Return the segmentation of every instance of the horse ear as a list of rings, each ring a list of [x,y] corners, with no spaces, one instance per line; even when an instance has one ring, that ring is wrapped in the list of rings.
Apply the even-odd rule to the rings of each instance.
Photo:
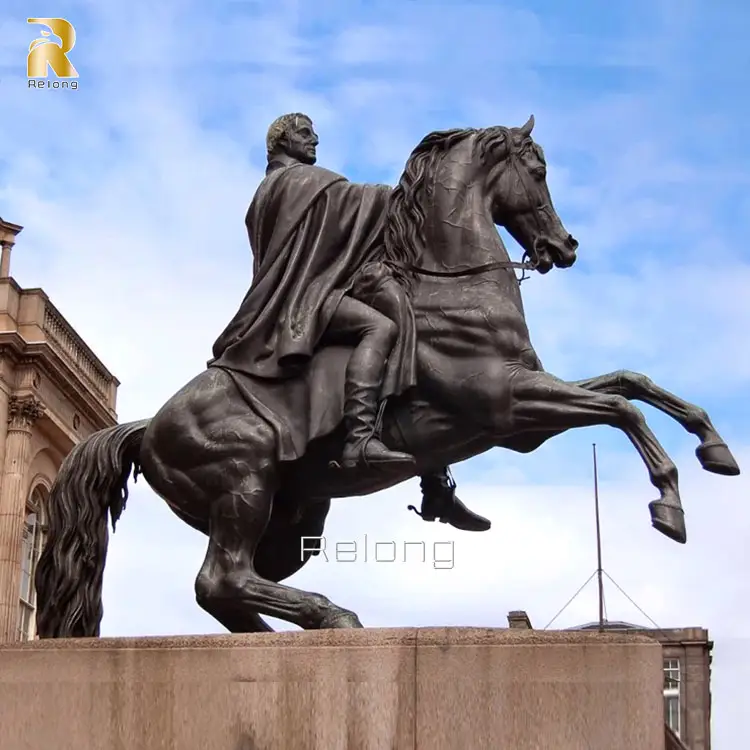
[[[519,129],[522,135],[527,136],[527,137],[531,135],[535,122],[533,113],[529,118],[527,122]]]

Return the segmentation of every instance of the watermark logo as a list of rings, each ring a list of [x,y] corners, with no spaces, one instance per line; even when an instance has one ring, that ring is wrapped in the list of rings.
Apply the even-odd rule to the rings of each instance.
[[[411,541],[398,542],[393,540],[370,542],[366,533],[361,540],[336,541],[332,545],[324,536],[309,536],[301,537],[301,560],[311,553],[318,553],[326,562],[351,563],[362,562],[390,563],[403,562],[432,563],[432,568],[440,570],[449,570],[454,568],[454,541],[440,541],[432,543],[432,552],[428,560],[427,546],[424,541],[415,542]]]
[[[66,88],[77,89],[78,72],[67,56],[75,45],[76,35],[74,27],[67,20],[59,18],[28,18],[26,23],[48,27],[39,32],[41,36],[30,43],[27,59],[28,88]],[[49,68],[53,72],[58,80],[48,81]],[[49,38],[53,35],[59,38],[59,42]]]

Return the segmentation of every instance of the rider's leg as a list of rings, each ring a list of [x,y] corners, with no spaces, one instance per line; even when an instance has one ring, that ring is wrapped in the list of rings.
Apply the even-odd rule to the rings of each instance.
[[[482,531],[489,530],[492,522],[469,509],[455,494],[456,485],[446,466],[438,470],[421,476],[422,503],[420,515],[425,521],[433,521],[437,520],[449,524],[458,529],[468,531]]]
[[[388,464],[414,463],[414,458],[407,454],[390,450],[379,440],[377,420],[381,389],[387,360],[397,337],[396,324],[369,306],[346,295],[342,300],[332,318],[324,338],[324,343],[355,345],[354,350],[347,365],[346,376],[344,414],[347,437],[341,463],[346,469],[362,465],[382,466]]]
[[[420,516],[426,521],[441,521],[461,530],[472,531],[484,531],[491,527],[490,521],[470,510],[455,494],[456,485],[447,467],[441,467],[432,471],[423,473],[421,477],[422,502]],[[380,262],[364,267],[352,294],[393,321],[398,321],[409,308],[410,303],[404,287],[394,278],[387,267]]]

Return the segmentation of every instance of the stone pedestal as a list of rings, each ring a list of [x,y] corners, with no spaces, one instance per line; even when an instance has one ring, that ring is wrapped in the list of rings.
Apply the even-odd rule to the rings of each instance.
[[[0,733],[4,750],[372,750],[664,750],[661,645],[645,636],[468,628],[429,628],[308,631],[259,635],[42,641],[0,645]]]

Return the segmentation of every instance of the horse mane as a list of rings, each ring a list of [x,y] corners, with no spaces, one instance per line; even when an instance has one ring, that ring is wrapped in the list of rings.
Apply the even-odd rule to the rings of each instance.
[[[506,128],[493,127],[479,130],[471,128],[435,131],[425,136],[410,154],[399,182],[392,192],[388,204],[384,242],[384,262],[393,261],[396,267],[394,271],[407,286],[411,286],[415,274],[400,269],[404,266],[415,265],[423,249],[425,240],[424,236],[425,208],[429,178],[434,175],[444,154],[458,144],[473,135],[478,134],[476,146],[480,149],[482,155],[508,133]]]

